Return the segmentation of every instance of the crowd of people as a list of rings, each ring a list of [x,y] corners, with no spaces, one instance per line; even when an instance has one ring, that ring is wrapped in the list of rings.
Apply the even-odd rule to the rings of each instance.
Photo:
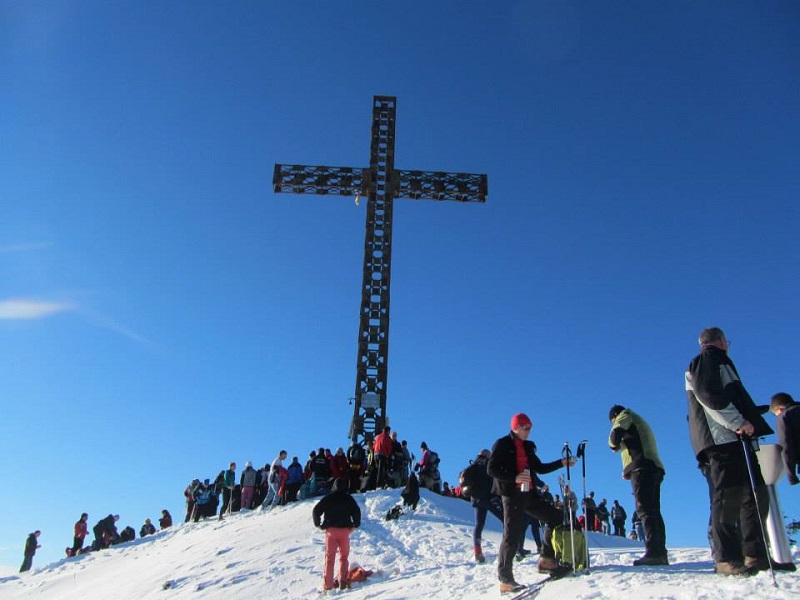
[[[234,461],[212,481],[195,479],[184,490],[186,505],[185,522],[256,508],[265,509],[307,498],[323,496],[313,510],[314,525],[327,529],[324,588],[345,587],[349,532],[360,524],[360,512],[350,494],[371,490],[403,487],[403,500],[415,510],[419,498],[418,487],[469,500],[476,511],[473,538],[475,561],[485,562],[480,539],[489,512],[504,523],[498,559],[498,574],[501,592],[513,592],[523,588],[513,578],[513,561],[525,556],[524,537],[530,525],[539,554],[538,567],[542,573],[553,573],[562,567],[552,545],[552,531],[568,522],[575,529],[625,537],[626,510],[615,499],[610,507],[605,498],[596,503],[593,491],[579,502],[567,483],[555,495],[539,477],[576,463],[572,455],[543,463],[530,436],[533,423],[525,413],[512,416],[509,433],[497,439],[491,450],[483,449],[463,473],[456,488],[440,481],[438,454],[421,442],[419,461],[387,426],[363,446],[355,441],[346,452],[340,447],[334,452],[323,447],[312,451],[303,466],[296,455],[287,466],[288,453],[282,449],[274,460],[256,471],[248,460],[238,479]],[[797,485],[800,454],[800,411],[790,395],[782,392],[774,395],[769,406],[757,407],[740,381],[738,373],[727,353],[729,342],[720,328],[704,329],[699,336],[700,352],[691,362],[685,374],[690,439],[702,474],[707,480],[710,507],[709,540],[717,574],[745,576],[774,567],[768,558],[763,521],[767,513],[767,491],[751,442],[773,432],[762,415],[769,410],[776,416],[778,433],[790,484]],[[660,492],[666,471],[658,453],[655,435],[648,423],[630,408],[615,404],[609,411],[609,448],[621,456],[623,477],[631,482],[635,506],[631,521],[631,537],[644,541],[645,554],[633,562],[634,566],[668,566],[665,523],[661,514]],[[84,550],[88,516],[85,512],[75,525],[73,546],[67,549],[68,557],[136,538],[132,526],[117,533],[118,514],[105,516],[93,527],[94,543]],[[37,530],[27,537],[21,571],[30,569],[41,532]],[[334,557],[338,551],[342,567],[338,581],[333,578]],[[139,536],[154,534],[155,526],[146,518]],[[163,530],[173,523],[166,509],[158,523]]]
[[[332,490],[333,483],[338,479],[346,481],[349,494],[377,489],[399,488],[406,486],[412,473],[421,486],[437,493],[442,493],[438,454],[430,449],[424,441],[420,444],[420,460],[410,451],[406,440],[399,441],[396,433],[387,426],[371,440],[363,444],[355,442],[345,451],[341,446],[334,451],[323,447],[311,451],[303,465],[296,455],[287,464],[288,452],[282,449],[272,462],[256,470],[248,460],[237,478],[235,461],[230,463],[228,469],[221,470],[214,480],[196,478],[183,490],[186,506],[184,521],[189,522],[215,516],[222,520],[227,513],[254,509],[269,510],[275,506],[326,494]]]

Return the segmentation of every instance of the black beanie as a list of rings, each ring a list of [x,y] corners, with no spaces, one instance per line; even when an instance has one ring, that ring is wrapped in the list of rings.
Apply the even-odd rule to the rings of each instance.
[[[609,420],[613,420],[614,419],[626,408],[620,405],[615,405],[610,409],[609,416]]]

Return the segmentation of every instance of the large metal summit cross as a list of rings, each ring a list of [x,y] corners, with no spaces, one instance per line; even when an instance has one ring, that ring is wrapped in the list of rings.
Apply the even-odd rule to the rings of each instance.
[[[390,288],[393,200],[397,198],[485,202],[488,189],[487,175],[403,170],[396,170],[394,166],[396,97],[374,96],[369,168],[363,168],[275,164],[273,181],[274,191],[287,193],[367,197],[366,226],[355,393],[355,406],[349,433],[351,441],[360,442],[372,439],[386,425],[386,400],[388,365]]]

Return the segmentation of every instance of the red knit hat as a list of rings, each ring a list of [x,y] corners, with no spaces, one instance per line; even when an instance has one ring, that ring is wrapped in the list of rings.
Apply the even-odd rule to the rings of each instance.
[[[511,430],[514,431],[522,427],[527,426],[532,426],[532,423],[530,419],[526,414],[522,413],[518,413],[513,416],[511,420]]]

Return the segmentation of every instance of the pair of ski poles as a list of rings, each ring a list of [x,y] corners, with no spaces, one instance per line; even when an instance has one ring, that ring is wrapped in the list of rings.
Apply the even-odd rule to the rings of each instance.
[[[573,558],[573,572],[576,572],[575,559],[574,532],[574,514],[573,509],[570,505],[571,501],[562,490],[564,496],[564,502],[569,515],[571,554]],[[583,487],[583,498],[586,499],[586,480],[585,447],[588,440],[584,440],[579,443],[575,456],[576,460],[581,458]],[[566,484],[571,494],[574,494],[571,484],[570,463],[573,456],[568,442],[565,442],[562,452],[562,457],[566,459],[566,471],[567,473]],[[586,553],[586,567],[587,573],[590,566],[588,536],[584,536]],[[586,527],[588,532],[589,525],[587,520]],[[577,505],[573,508],[577,512]]]

